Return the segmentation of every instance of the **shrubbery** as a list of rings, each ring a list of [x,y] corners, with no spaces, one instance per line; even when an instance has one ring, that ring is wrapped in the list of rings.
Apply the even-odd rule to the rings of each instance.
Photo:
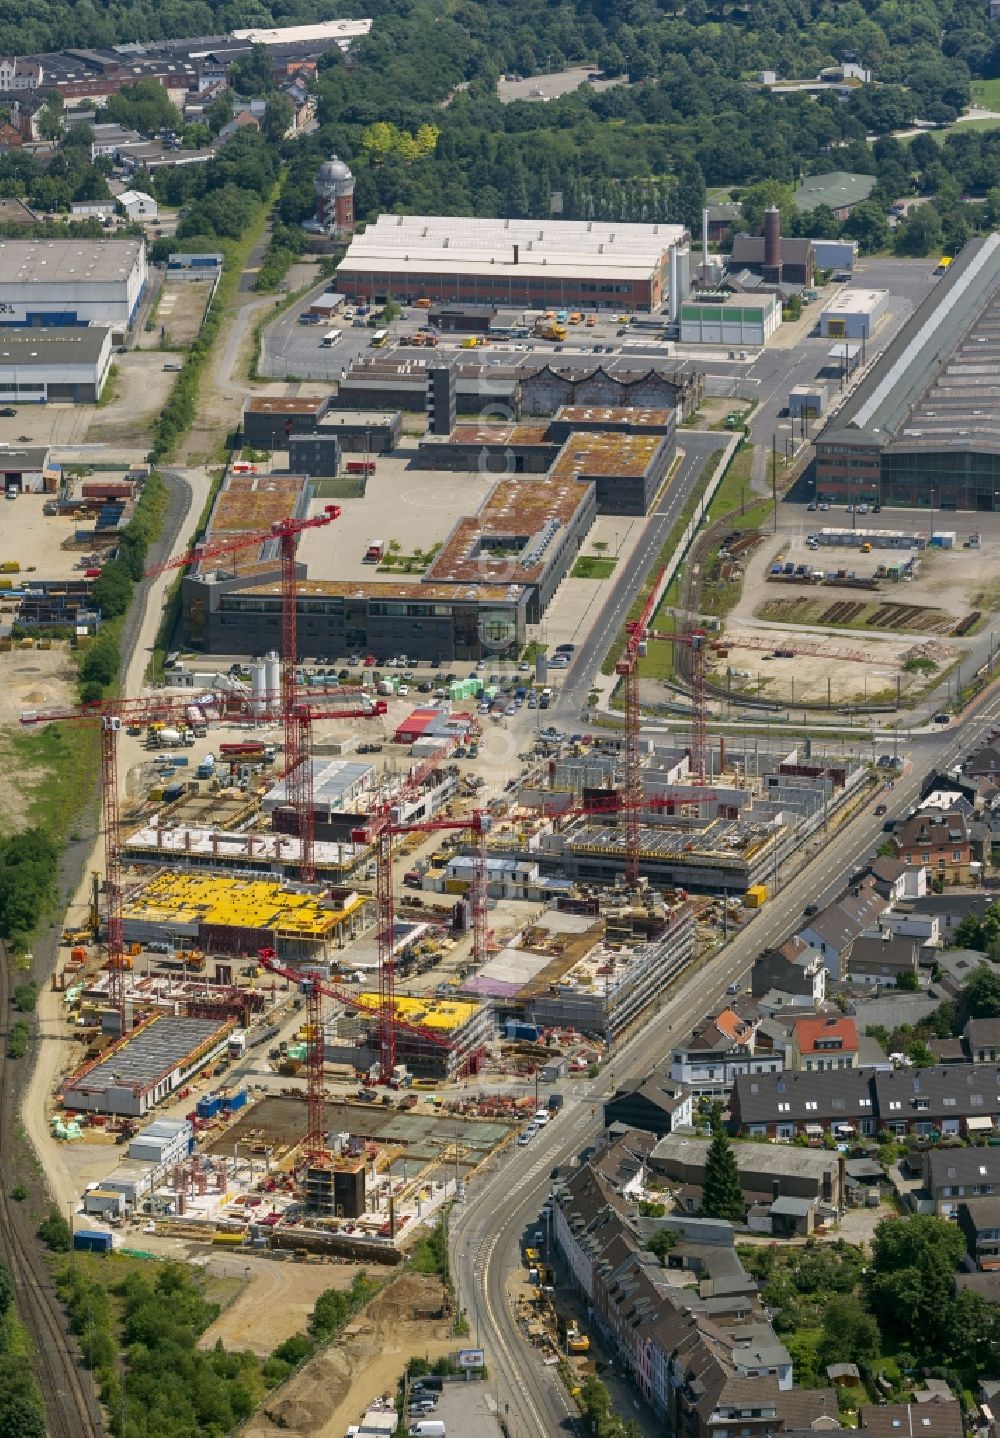
[[[0,935],[15,948],[23,948],[41,916],[55,899],[58,852],[53,842],[41,828],[31,828],[0,840]]]

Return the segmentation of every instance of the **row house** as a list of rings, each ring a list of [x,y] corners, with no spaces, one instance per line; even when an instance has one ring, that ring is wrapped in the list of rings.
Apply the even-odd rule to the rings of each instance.
[[[982,1198],[1000,1199],[1000,1151],[993,1148],[972,1147],[929,1150],[923,1157],[923,1191],[938,1216],[952,1218],[957,1216],[962,1203],[976,1201]]]
[[[1000,1068],[993,1065],[943,1063],[919,1070],[903,1069],[884,1071],[870,1068],[738,1077],[729,1104],[734,1131],[750,1136],[790,1140],[801,1134],[817,1139],[827,1132],[844,1139],[856,1134],[871,1136],[884,1128],[897,1137],[912,1135],[933,1138],[944,1135],[976,1137],[1000,1131]]]
[[[800,1134],[819,1139],[826,1130],[846,1138],[855,1133],[874,1134],[878,1127],[871,1082],[873,1070],[854,1068],[836,1071],[788,1073],[777,1075],[744,1076],[737,1079],[730,1101],[731,1120],[736,1131],[744,1135],[790,1141]]]
[[[977,1268],[983,1271],[1000,1271],[1000,1197],[982,1197],[963,1201],[958,1208],[958,1223],[965,1236],[970,1257],[975,1261]]]

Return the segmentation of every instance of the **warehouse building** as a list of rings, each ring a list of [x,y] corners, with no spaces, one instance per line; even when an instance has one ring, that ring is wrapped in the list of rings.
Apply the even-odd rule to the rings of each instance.
[[[970,240],[816,439],[816,498],[834,502],[870,502],[950,510],[994,511],[1000,505],[1000,234]]]
[[[53,327],[42,330],[0,329],[0,402],[21,404],[54,402],[95,403],[100,398],[111,365],[112,347],[110,327],[97,325],[88,327]]]
[[[440,303],[653,311],[666,301],[671,250],[680,250],[688,236],[683,226],[670,224],[604,223],[588,221],[493,219],[447,216],[406,216],[383,214],[361,234],[354,237],[337,273],[337,288],[353,299],[364,297],[382,302],[390,295],[409,303],[424,297]]]
[[[889,296],[887,291],[879,290],[873,291],[849,288],[841,290],[821,312],[819,323],[821,337],[828,338],[859,340],[871,338],[879,322],[887,313]]]
[[[61,240],[0,240],[0,322],[5,326],[55,326],[110,325],[116,334],[123,334],[131,323],[147,281],[146,245],[142,239]]]
[[[61,1101],[65,1109],[139,1117],[173,1094],[198,1070],[211,1062],[225,1048],[234,1023],[166,1015],[157,1016],[113,1045],[100,1059],[83,1067],[65,1081]]]
[[[780,296],[773,293],[735,294],[727,290],[704,291],[690,297],[680,305],[680,339],[682,343],[748,347],[759,348],[766,344],[781,325],[782,311]]]

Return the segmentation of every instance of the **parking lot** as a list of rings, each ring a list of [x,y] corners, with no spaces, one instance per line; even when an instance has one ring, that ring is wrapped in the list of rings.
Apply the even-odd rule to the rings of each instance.
[[[449,1434],[461,1435],[461,1438],[495,1438],[500,1431],[495,1397],[488,1384],[478,1379],[471,1379],[466,1382],[455,1381],[444,1383],[433,1407],[423,1414],[417,1409],[410,1409],[409,1424],[417,1423],[421,1416],[443,1421]]]

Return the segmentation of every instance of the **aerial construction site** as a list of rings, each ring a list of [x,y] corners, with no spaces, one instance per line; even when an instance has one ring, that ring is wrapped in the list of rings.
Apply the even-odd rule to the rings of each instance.
[[[522,698],[539,717],[516,757],[491,693],[505,677],[477,673],[418,685],[432,700],[414,710],[404,683],[354,682],[301,660],[296,542],[300,532],[332,524],[338,507],[288,517],[280,489],[265,530],[218,525],[200,550],[170,563],[224,576],[227,563],[281,570],[280,652],[91,707],[27,711],[22,722],[96,724],[102,744],[103,863],[66,923],[66,957],[53,979],[75,1048],[51,1095],[52,1133],[72,1148],[80,1205],[89,1223],[172,1234],[197,1242],[330,1254],[393,1264],[444,1203],[463,1198],[482,1163],[559,1117],[566,1079],[597,1069],[694,961],[710,957],[729,931],[752,920],[781,864],[864,794],[863,766],[783,749],[712,745],[706,731],[703,633],[680,635],[692,662],[693,735],[654,747],[638,739],[637,669],[659,593],[630,627],[619,668],[626,726],[603,739],[541,727],[546,686],[527,677]]]

